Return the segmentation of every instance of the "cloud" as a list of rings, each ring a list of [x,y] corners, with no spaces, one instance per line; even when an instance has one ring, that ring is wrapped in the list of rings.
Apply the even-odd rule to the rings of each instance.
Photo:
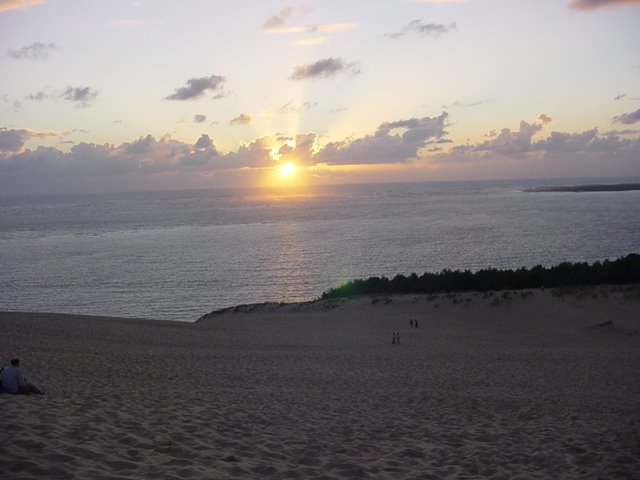
[[[196,114],[195,116],[194,114],[193,121],[196,123],[201,123],[205,122],[207,118],[206,115],[202,114]]]
[[[307,111],[316,106],[317,106],[317,102],[309,102],[309,101],[298,104],[293,101],[295,100],[291,100],[283,105],[277,108],[273,108],[262,111],[261,114],[263,116],[270,117],[276,115],[299,114]]]
[[[276,140],[271,136],[264,136],[254,140],[247,144],[240,145],[236,152],[231,152],[225,155],[223,165],[227,168],[261,168],[272,167],[276,164],[272,154],[273,149],[277,147]]]
[[[545,126],[552,122],[552,118],[547,115],[543,113],[538,116],[538,120]]]
[[[547,135],[531,141],[526,128],[520,130],[524,132],[519,143],[514,141],[503,141],[470,143],[466,145],[459,145],[443,152],[425,152],[416,163],[440,172],[461,172],[469,178],[529,178],[608,176],[636,176],[640,173],[638,161],[640,157],[640,137],[636,134],[635,138],[622,137],[615,132],[600,134],[596,128],[575,133],[554,131]],[[527,121],[523,123],[532,127]]]
[[[45,86],[42,90],[32,93],[25,97],[25,99],[35,101],[43,101],[48,99],[52,97],[59,97],[62,95],[59,93],[54,93],[49,86]]]
[[[341,23],[332,23],[312,25],[307,25],[304,30],[308,33],[332,33],[340,31],[350,30],[356,28],[357,24],[349,22],[345,22]]]
[[[456,23],[451,23],[448,25],[432,23],[425,24],[421,21],[423,20],[415,19],[405,26],[398,32],[390,34],[386,34],[389,38],[400,39],[411,33],[419,34],[419,36],[437,38],[444,34],[457,29]]]
[[[277,153],[280,158],[279,160],[282,162],[290,160],[299,165],[314,165],[316,162],[314,156],[318,149],[316,143],[317,138],[316,133],[309,133],[299,134],[292,138],[288,138],[280,139],[285,142],[278,148]]]
[[[300,104],[295,104],[292,100],[278,108],[276,111],[277,114],[297,114],[302,112],[307,111],[318,104],[314,102],[304,102]]]
[[[608,7],[613,7],[625,5],[640,5],[640,0],[573,0],[569,3],[570,8],[582,10],[594,10],[599,8]]]
[[[10,107],[13,112],[17,112],[19,111],[21,107],[21,103],[17,100],[11,101],[7,95],[2,95],[1,97],[0,95],[0,100],[4,103],[11,103]]]
[[[141,137],[137,140],[130,143],[123,144],[121,148],[124,153],[137,155],[138,154],[143,154],[149,152],[151,146],[155,141],[154,137],[148,135],[145,137]]]
[[[69,86],[61,91],[52,90],[49,86],[45,86],[42,90],[34,92],[24,98],[31,101],[60,100],[76,103],[76,107],[83,108],[89,107],[97,99],[98,91],[88,87],[75,87]]]
[[[153,188],[162,185],[166,188],[190,187],[212,185],[213,177],[224,179],[233,174],[239,179],[256,174],[257,170],[275,168],[281,161],[292,161],[328,176],[337,170],[331,167],[366,165],[385,165],[426,178],[427,172],[487,172],[485,177],[529,175],[576,176],[613,174],[638,175],[640,152],[640,137],[637,130],[616,130],[601,134],[596,127],[581,132],[543,131],[552,119],[543,113],[534,121],[521,121],[515,129],[505,128],[493,130],[476,141],[448,147],[449,114],[443,111],[439,116],[391,120],[380,123],[376,130],[368,134],[319,145],[317,134],[313,132],[301,133],[294,136],[264,136],[238,146],[235,150],[224,153],[218,152],[210,135],[202,134],[193,144],[173,139],[168,135],[157,138],[149,134],[120,145],[79,143],[66,152],[55,148],[40,146],[33,150],[25,148],[25,144],[38,138],[64,135],[56,132],[41,132],[30,129],[0,128],[0,190],[5,194],[53,191],[55,185],[59,192],[99,188],[104,191]]]
[[[69,86],[64,89],[64,91],[60,94],[60,98],[66,101],[75,102],[77,107],[85,108],[90,106],[95,100],[98,94],[97,90],[94,90],[89,87],[75,87]]]
[[[294,7],[284,7],[279,13],[271,17],[263,23],[263,29],[268,31],[272,30],[276,30],[284,26],[289,18],[297,11]]]
[[[627,113],[614,117],[612,124],[613,123],[632,124],[640,122],[640,109],[633,112]]]
[[[247,125],[252,123],[252,117],[246,114],[242,113],[236,117],[232,119],[229,123],[231,125]]]
[[[463,103],[459,101],[455,101],[453,104],[447,105],[442,105],[441,108],[446,109],[454,108],[458,107],[463,108],[468,108],[483,105],[490,102],[487,100],[479,100],[481,101],[477,101],[468,103]]]
[[[204,96],[206,91],[209,90],[216,92],[222,92],[226,78],[222,76],[212,75],[213,76],[206,77],[192,78],[187,81],[186,86],[175,89],[174,93],[166,97],[167,100],[173,100],[182,101],[195,99]],[[214,98],[219,98],[220,93]]]
[[[50,43],[46,44],[39,42],[35,42],[30,45],[22,47],[17,50],[8,50],[8,56],[15,59],[20,60],[24,59],[29,60],[40,60],[48,58],[53,51],[57,48],[55,43]]]
[[[56,132],[42,132],[31,129],[14,129],[0,128],[0,156],[1,156],[22,151],[25,142],[33,138],[42,138],[52,136],[57,136],[60,134]]]
[[[614,97],[614,101],[618,101],[621,100],[626,97],[626,94],[619,94]]]
[[[532,137],[543,129],[544,122],[538,123],[534,122],[530,124],[522,119],[516,132],[508,128],[503,128],[499,133],[493,132],[487,136],[489,139],[477,144],[473,145],[466,144],[453,147],[452,150],[459,153],[478,152],[489,152],[500,155],[509,156],[516,156],[531,150],[532,146]]]
[[[382,123],[374,134],[357,139],[329,143],[319,151],[315,158],[316,162],[332,165],[371,164],[388,164],[406,162],[417,157],[420,150],[430,143],[440,140],[447,134],[446,127],[448,112],[443,112],[440,116],[417,118]]]
[[[26,9],[33,6],[45,3],[44,0],[0,0],[0,13],[13,10]]]
[[[547,115],[543,114],[538,117],[541,123],[521,121],[516,132],[504,127],[499,133],[493,131],[483,137],[488,139],[480,142],[454,146],[448,152],[429,157],[434,163],[462,161],[466,162],[494,161],[498,159],[506,159],[511,162],[516,161],[523,162],[545,160],[563,161],[564,158],[579,161],[581,156],[602,162],[603,167],[609,160],[616,159],[623,160],[629,164],[640,154],[640,138],[632,139],[621,138],[621,135],[634,134],[632,130],[618,132],[614,131],[601,135],[596,128],[577,133],[553,131],[546,136],[537,140],[533,139],[551,120]]]
[[[194,149],[201,151],[215,151],[215,147],[211,138],[206,134],[202,134],[198,141],[194,145]]]
[[[325,34],[329,34],[356,28],[357,24],[350,22],[342,22],[317,24],[299,25],[289,25],[289,20],[297,13],[307,13],[310,9],[306,7],[301,7],[297,8],[291,7],[285,7],[277,14],[271,17],[263,23],[262,30],[267,33],[274,34],[311,34],[315,36],[295,41],[294,44],[301,46],[310,46],[324,44],[330,38]]]
[[[300,80],[320,78],[331,78],[340,73],[348,74],[353,76],[361,73],[356,62],[349,63],[340,58],[331,57],[323,59],[311,64],[307,64],[296,66],[290,78],[297,81]]]

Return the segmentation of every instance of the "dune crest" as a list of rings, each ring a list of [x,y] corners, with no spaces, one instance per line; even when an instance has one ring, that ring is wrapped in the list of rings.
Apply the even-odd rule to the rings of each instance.
[[[46,397],[0,395],[7,447],[0,459],[0,470],[11,478],[126,478],[130,479],[333,478],[407,479],[414,478],[632,478],[640,468],[637,452],[640,390],[634,379],[640,378],[640,335],[617,334],[640,329],[638,287],[597,287],[567,291],[531,291],[366,297],[290,304],[247,305],[209,314],[195,324],[37,313],[0,312],[3,357],[19,356],[26,375],[52,392]],[[400,334],[401,345],[391,343],[393,331]]]

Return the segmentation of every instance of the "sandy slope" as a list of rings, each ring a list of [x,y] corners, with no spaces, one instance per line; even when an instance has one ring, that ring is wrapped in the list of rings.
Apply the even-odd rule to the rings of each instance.
[[[221,478],[389,478],[632,478],[640,469],[640,290],[606,293],[603,288],[557,296],[548,291],[483,298],[483,294],[429,297],[365,298],[283,306],[271,305],[236,307],[193,324],[47,314],[0,313],[0,354],[5,365],[12,356],[20,356],[27,376],[52,390],[49,397],[1,395],[0,478],[93,478]],[[391,345],[391,331],[400,331],[402,345]],[[409,328],[409,319],[419,319],[420,329]],[[593,327],[609,320],[614,324]]]

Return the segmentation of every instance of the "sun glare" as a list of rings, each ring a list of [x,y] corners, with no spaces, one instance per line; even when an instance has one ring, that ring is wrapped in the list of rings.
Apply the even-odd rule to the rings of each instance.
[[[279,167],[278,172],[280,176],[289,177],[293,176],[294,175],[296,170],[296,166],[292,163],[287,162],[283,164]]]

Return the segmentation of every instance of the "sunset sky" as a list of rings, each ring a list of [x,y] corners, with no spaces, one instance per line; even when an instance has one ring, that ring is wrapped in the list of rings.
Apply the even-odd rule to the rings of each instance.
[[[0,0],[0,195],[168,189],[255,185],[292,185],[369,182],[577,177],[640,177],[640,0],[313,0],[301,2],[262,0],[217,1],[213,0]]]

